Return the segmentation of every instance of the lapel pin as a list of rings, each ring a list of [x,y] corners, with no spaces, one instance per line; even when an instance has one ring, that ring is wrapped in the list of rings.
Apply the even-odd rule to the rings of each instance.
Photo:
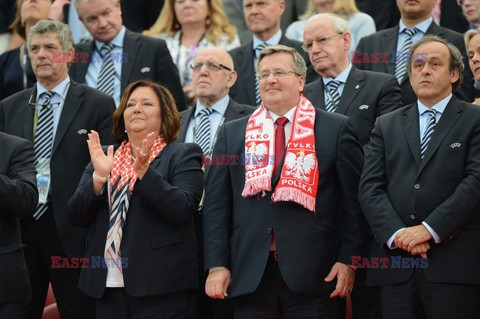
[[[355,87],[355,88],[357,91],[360,87],[358,83]]]

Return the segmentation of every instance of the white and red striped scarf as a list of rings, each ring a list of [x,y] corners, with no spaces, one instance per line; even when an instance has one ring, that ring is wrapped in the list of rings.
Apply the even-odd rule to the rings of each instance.
[[[121,271],[121,256],[120,247],[122,239],[122,229],[125,223],[130,201],[135,184],[139,176],[133,168],[133,163],[131,145],[129,141],[124,141],[116,151],[114,155],[113,169],[112,169],[108,183],[108,196],[110,216],[109,221],[109,228],[106,241],[105,250],[105,259],[114,261],[117,268]],[[150,164],[163,149],[166,144],[161,136],[158,136],[154,142],[151,151],[149,159]]]
[[[316,196],[318,185],[319,175],[318,164],[315,151],[315,144],[314,127],[316,114],[313,106],[310,101],[301,94],[292,125],[290,137],[286,145],[285,159],[280,178],[272,197],[272,202],[285,201],[293,201],[315,213]],[[265,106],[262,102],[258,109],[251,115],[246,128],[245,149],[245,185],[242,193],[243,197],[253,196],[260,193],[264,197],[266,191],[271,191],[272,187],[271,183],[275,160],[282,161],[275,155],[275,134],[274,123]]]

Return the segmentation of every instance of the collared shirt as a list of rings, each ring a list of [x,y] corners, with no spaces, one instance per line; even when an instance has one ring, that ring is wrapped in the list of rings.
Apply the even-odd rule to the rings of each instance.
[[[350,62],[347,67],[335,78],[325,77],[322,78],[324,86],[324,101],[328,101],[327,91],[326,90],[330,88],[327,86],[329,82],[333,80],[337,80],[341,82],[341,83],[338,87],[337,91],[338,91],[340,97],[341,97],[347,80],[350,72],[352,68],[352,64]]]
[[[116,106],[118,107],[120,101],[121,95],[121,77],[123,54],[123,46],[126,29],[123,25],[118,35],[109,42],[115,45],[111,52],[113,64],[115,69],[114,92],[113,97],[115,101]],[[86,84],[93,88],[97,88],[97,82],[103,63],[103,59],[100,54],[101,49],[105,43],[97,40],[95,40],[95,47],[92,51],[92,55],[90,64],[89,64],[86,76]]]
[[[254,64],[255,68],[256,68],[258,57],[259,52],[256,51],[256,47],[261,44],[265,43],[268,45],[274,45],[279,44],[279,42],[282,36],[282,32],[280,28],[277,33],[276,33],[270,38],[265,41],[263,41],[259,39],[254,35],[253,36],[253,49],[252,47],[254,54]]]
[[[285,144],[286,146],[288,142],[290,137],[290,133],[295,114],[296,108],[296,106],[294,106],[282,117],[286,117],[289,121],[289,122],[285,124],[284,128],[285,134]],[[272,118],[273,122],[275,123],[277,119],[281,116],[277,115],[271,111],[267,109],[269,114]],[[274,124],[276,128],[276,126],[278,125]]]
[[[51,91],[55,93],[51,98],[51,103],[53,114],[53,140],[55,140],[56,130],[57,130],[59,121],[63,108],[68,91],[70,84],[70,79],[68,74],[65,79],[52,89]],[[43,104],[45,100],[45,95],[41,95],[49,90],[43,87],[38,81],[36,85],[37,89],[36,104],[35,108],[36,112],[36,119],[38,119],[38,115]],[[36,130],[36,120],[34,129]]]
[[[412,28],[411,29],[415,28],[419,30],[412,38],[412,44],[416,43],[418,41],[424,37],[428,29],[433,22],[433,18],[431,17],[416,25]],[[400,19],[399,26],[399,33],[397,43],[397,51],[400,51],[406,39],[406,35],[404,31],[407,27]]]
[[[214,111],[209,115],[210,123],[210,142],[211,151],[213,151],[214,144],[216,140],[217,132],[220,125],[223,124],[224,119],[224,115],[230,101],[231,100],[228,94],[219,100],[210,107]],[[196,141],[194,129],[198,127],[200,122],[200,111],[206,107],[197,100],[197,102],[193,118],[190,121],[187,127],[185,139],[185,142],[191,143]]]

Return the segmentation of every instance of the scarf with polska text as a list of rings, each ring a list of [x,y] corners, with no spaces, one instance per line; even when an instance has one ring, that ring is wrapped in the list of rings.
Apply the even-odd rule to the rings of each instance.
[[[272,196],[272,202],[287,201],[293,201],[315,213],[316,198],[319,177],[318,164],[315,151],[315,143],[314,128],[316,113],[314,108],[309,100],[301,94],[296,109],[289,139],[286,145],[285,158],[281,173],[280,179]],[[272,177],[275,160],[282,160],[275,155],[275,132],[273,120],[262,102],[258,108],[250,117],[246,127],[245,150],[245,184],[242,194],[243,198],[260,194],[265,197],[266,191],[272,191]]]

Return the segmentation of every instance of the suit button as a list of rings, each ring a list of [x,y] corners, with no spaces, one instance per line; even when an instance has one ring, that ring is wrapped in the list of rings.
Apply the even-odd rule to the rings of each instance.
[[[414,188],[418,190],[419,188],[420,190],[420,184],[416,184],[415,183]]]
[[[414,214],[411,214],[410,217],[413,221],[416,217]]]
[[[273,228],[269,227],[267,229],[267,234],[271,234],[272,233],[272,229]]]

